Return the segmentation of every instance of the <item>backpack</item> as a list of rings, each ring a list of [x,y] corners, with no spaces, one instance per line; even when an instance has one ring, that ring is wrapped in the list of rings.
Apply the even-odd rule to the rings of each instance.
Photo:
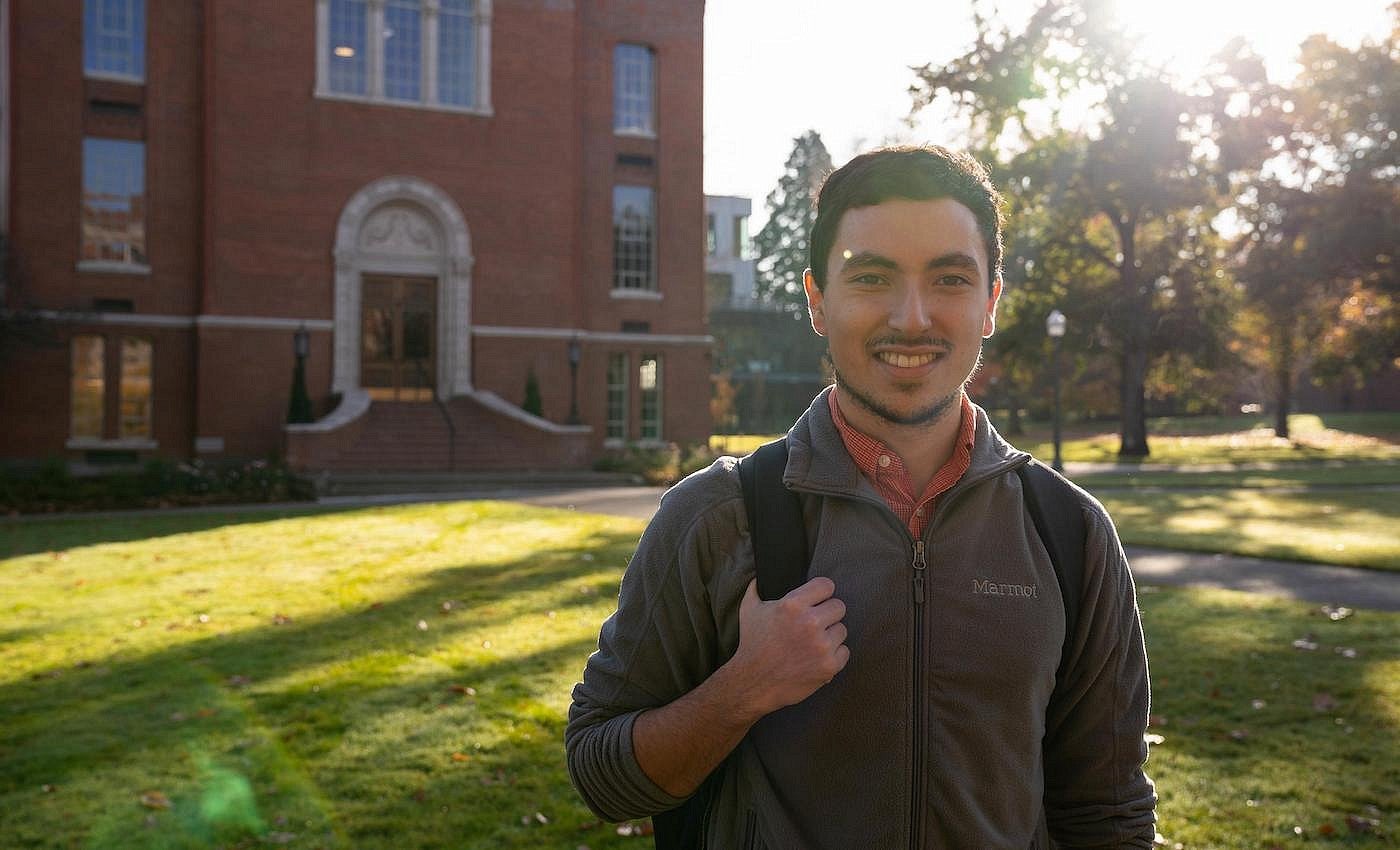
[[[761,600],[776,600],[806,581],[808,566],[808,542],[799,496],[782,484],[788,458],[786,437],[763,445],[739,461],[739,472],[755,555],[757,589]],[[1085,525],[1078,495],[1065,478],[1034,458],[1015,470],[1021,480],[1029,514],[1053,565],[1065,609],[1065,646],[1069,643],[1077,625],[1083,578]],[[696,850],[701,847],[708,810],[717,793],[723,772],[722,765],[709,775],[693,795],[678,807],[652,816],[656,850]],[[1064,651],[1056,680],[1063,678]]]

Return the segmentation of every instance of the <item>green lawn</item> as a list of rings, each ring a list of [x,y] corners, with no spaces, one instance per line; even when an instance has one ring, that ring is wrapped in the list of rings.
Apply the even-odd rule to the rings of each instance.
[[[0,523],[0,830],[6,848],[180,848],[285,846],[307,848],[625,848],[646,843],[594,819],[573,796],[563,768],[561,740],[569,691],[614,601],[618,578],[642,525],[633,521],[483,501],[292,515],[244,514]],[[1349,832],[1346,818],[1377,818],[1393,837],[1400,829],[1400,615],[1362,611],[1335,622],[1307,606],[1226,593],[1144,589],[1142,603],[1153,665],[1155,733],[1151,772],[1159,786],[1163,835],[1193,848],[1325,847],[1380,848],[1389,840]],[[1318,649],[1292,648],[1307,637]]]

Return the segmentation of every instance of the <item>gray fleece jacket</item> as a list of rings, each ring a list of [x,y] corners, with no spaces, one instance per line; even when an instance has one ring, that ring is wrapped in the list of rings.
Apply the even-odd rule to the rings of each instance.
[[[707,832],[709,848],[947,848],[1151,847],[1156,794],[1143,772],[1149,673],[1131,576],[1111,520],[1093,497],[1079,491],[1088,530],[1082,599],[1076,633],[1065,640],[1064,608],[1054,570],[1025,507],[1015,468],[1030,458],[1001,439],[978,408],[971,468],[939,501],[921,541],[925,558],[916,558],[917,543],[854,464],[830,418],[826,391],[791,430],[785,484],[801,494],[808,528],[816,530],[810,574],[830,576],[847,608],[849,664],[835,679],[802,702],[761,719],[722,767],[724,778]],[[642,772],[632,751],[632,725],[640,711],[668,703],[695,687],[732,655],[738,645],[738,606],[755,568],[735,459],[723,458],[669,490],[624,574],[617,611],[605,624],[574,695],[565,736],[570,777],[592,810],[611,820],[646,816],[680,804]],[[1055,681],[1062,648],[1069,654],[1066,678]]]

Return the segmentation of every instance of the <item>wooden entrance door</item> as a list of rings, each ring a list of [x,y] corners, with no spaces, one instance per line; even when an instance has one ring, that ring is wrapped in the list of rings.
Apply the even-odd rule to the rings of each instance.
[[[400,401],[431,401],[436,378],[436,322],[437,280],[433,278],[366,275],[362,283],[362,340],[361,383],[373,399]]]

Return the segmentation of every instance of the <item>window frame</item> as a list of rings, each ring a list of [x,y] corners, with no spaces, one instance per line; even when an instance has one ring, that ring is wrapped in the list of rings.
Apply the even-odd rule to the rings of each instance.
[[[612,221],[612,293],[615,297],[660,298],[657,249],[658,233],[656,191],[652,185],[617,183],[613,188]],[[630,203],[623,194],[639,191],[646,191],[647,201],[646,233],[644,237],[630,233],[619,225],[625,219],[623,211]],[[645,256],[625,249],[638,247],[645,237]],[[644,263],[644,269],[624,268],[627,263]],[[627,280],[638,280],[636,284],[628,284]]]
[[[440,87],[441,3],[434,0],[419,3],[418,99],[389,96],[386,92],[386,53],[384,46],[386,10],[391,0],[365,0],[365,83],[363,92],[337,90],[333,73],[331,41],[331,0],[316,0],[317,24],[315,97],[322,99],[346,101],[485,116],[493,115],[491,84],[491,40],[492,0],[474,0],[471,14],[473,46],[470,80],[475,103],[468,105],[442,100]]]
[[[656,51],[651,45],[633,42],[617,42],[613,49],[612,76],[613,98],[613,130],[616,135],[646,138],[657,138],[657,96]],[[637,111],[645,114],[633,117],[631,110],[643,100],[643,96],[624,90],[629,79],[626,75],[637,69],[643,69],[647,77],[645,81],[644,107]],[[628,62],[629,58],[645,58],[645,62]]]
[[[100,79],[139,84],[145,83],[146,53],[148,44],[145,0],[83,0],[83,73],[86,78]],[[89,67],[90,54],[98,51],[91,40],[98,37],[90,25],[95,17],[101,18],[105,4],[123,5],[127,18],[135,19],[127,36],[131,42],[126,51],[132,54],[129,60],[135,72],[117,71]]]
[[[639,443],[646,444],[664,443],[664,363],[662,355],[658,352],[640,354],[637,371],[638,382],[639,420],[638,435]],[[652,388],[647,390],[643,377],[649,362],[653,364]],[[654,408],[648,417],[648,400]],[[654,433],[648,433],[649,427]]]
[[[622,447],[628,439],[630,419],[630,354],[626,352],[609,352],[605,377],[605,414],[604,445],[610,447]],[[614,411],[614,400],[618,409]],[[614,412],[621,414],[615,418]]]
[[[83,271],[113,272],[145,274],[150,272],[148,247],[149,243],[146,212],[149,208],[149,189],[146,171],[147,159],[147,146],[143,140],[126,139],[97,136],[83,136],[82,140],[78,259],[78,270]],[[94,240],[90,244],[86,230],[90,225],[96,230],[100,230],[102,222],[88,219],[87,202],[90,188],[97,188],[96,171],[105,163],[97,157],[98,145],[106,146],[107,153],[123,150],[135,152],[134,164],[140,186],[140,195],[132,194],[127,198],[139,198],[141,213],[140,219],[129,223],[124,242]],[[103,257],[104,249],[117,244],[124,246],[123,257]],[[126,167],[133,165],[131,160],[120,164]],[[94,256],[88,256],[91,244]],[[114,156],[106,162],[116,161]],[[135,239],[131,232],[134,225]]]

